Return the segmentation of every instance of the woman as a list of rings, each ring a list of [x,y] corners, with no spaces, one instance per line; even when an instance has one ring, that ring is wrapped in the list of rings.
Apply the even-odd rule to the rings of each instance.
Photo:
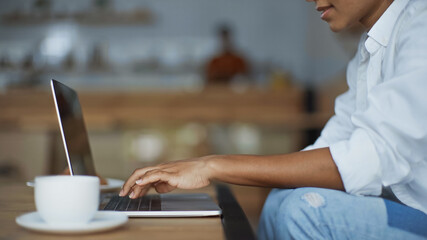
[[[305,239],[427,239],[427,230],[423,229],[427,222],[427,154],[427,72],[427,0],[306,0],[316,4],[316,9],[321,12],[321,18],[328,23],[332,31],[339,32],[359,22],[366,28],[366,33],[362,36],[357,54],[348,66],[347,75],[349,90],[337,98],[335,105],[335,114],[328,122],[316,142],[300,152],[270,156],[252,156],[244,155],[208,156],[200,158],[174,162],[136,170],[125,183],[120,194],[134,198],[144,195],[152,186],[160,193],[168,192],[176,188],[191,189],[207,186],[212,180],[244,185],[276,187],[266,200],[260,222],[258,235],[260,239],[286,239],[290,238]]]

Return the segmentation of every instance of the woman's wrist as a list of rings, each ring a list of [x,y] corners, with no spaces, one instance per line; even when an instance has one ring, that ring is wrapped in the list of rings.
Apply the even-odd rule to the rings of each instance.
[[[205,173],[208,178],[210,181],[215,180],[219,180],[220,171],[221,167],[220,168],[219,164],[221,157],[220,155],[209,155],[204,157],[203,156],[202,160],[205,164]]]

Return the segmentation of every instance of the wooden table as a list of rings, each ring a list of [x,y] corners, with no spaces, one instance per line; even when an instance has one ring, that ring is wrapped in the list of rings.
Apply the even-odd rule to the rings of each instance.
[[[45,240],[56,239],[74,239],[78,238],[82,240],[89,239],[111,240],[122,239],[197,239],[225,239],[223,228],[220,217],[194,218],[130,218],[127,224],[124,226],[110,231],[84,235],[59,235],[40,233],[27,230],[19,226],[15,222],[15,218],[20,215],[28,212],[35,211],[33,192],[32,188],[26,187],[24,183],[11,183],[7,184],[0,184],[0,239],[16,240],[21,239],[36,240],[41,239]],[[204,191],[210,194],[215,194],[212,188]]]

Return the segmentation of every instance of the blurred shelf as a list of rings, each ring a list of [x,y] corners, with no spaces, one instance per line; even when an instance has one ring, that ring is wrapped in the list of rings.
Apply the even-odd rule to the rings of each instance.
[[[131,12],[127,12],[123,13],[119,12],[104,10],[106,11],[99,11],[75,13],[71,14],[61,13],[50,13],[46,12],[42,13],[28,13],[14,12],[3,15],[1,19],[1,24],[12,25],[33,25],[49,23],[56,23],[66,21],[72,21],[82,25],[125,25],[148,24],[153,22],[153,15],[151,11],[147,9],[137,9]]]
[[[196,92],[117,92],[113,91],[107,92],[81,92],[79,95],[88,128],[92,129],[136,128],[150,124],[172,124],[189,122],[212,123],[225,123],[242,122],[267,125],[274,125],[287,127],[292,130],[300,130],[323,127],[331,113],[327,112],[313,113],[309,114],[304,112],[304,93],[298,89],[290,89],[284,92],[263,91],[251,89],[242,93],[234,92],[229,89],[214,88]],[[58,128],[52,97],[50,91],[20,90],[14,90],[0,93],[0,129],[54,129]]]

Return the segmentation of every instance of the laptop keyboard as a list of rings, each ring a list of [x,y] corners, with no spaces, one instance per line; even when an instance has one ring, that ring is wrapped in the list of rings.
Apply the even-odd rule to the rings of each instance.
[[[161,211],[161,200],[159,195],[148,195],[135,199],[130,199],[129,197],[125,196],[126,197],[121,197],[115,194],[107,204],[104,209],[104,210],[121,211]]]

